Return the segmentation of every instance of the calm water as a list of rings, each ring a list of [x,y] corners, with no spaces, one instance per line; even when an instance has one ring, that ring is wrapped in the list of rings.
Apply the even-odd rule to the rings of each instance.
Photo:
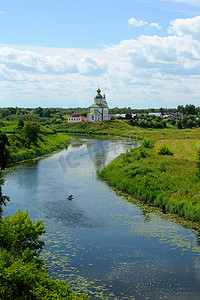
[[[85,292],[91,295],[91,299],[132,299],[141,300],[146,299],[195,300],[200,299],[200,251],[197,232],[185,228],[167,219],[167,216],[144,207],[140,209],[133,199],[131,204],[129,199],[118,195],[105,183],[96,177],[96,169],[101,168],[115,157],[138,144],[131,144],[125,140],[109,140],[76,138],[69,148],[44,159],[23,164],[12,169],[5,177],[4,194],[10,196],[10,201],[4,210],[4,215],[10,215],[16,212],[19,207],[24,212],[27,208],[32,220],[43,219],[46,230],[44,238],[46,245],[43,252],[43,256],[49,265],[49,272],[53,278],[71,282],[71,287],[80,293]],[[74,199],[70,201],[66,199],[69,194],[73,194]]]

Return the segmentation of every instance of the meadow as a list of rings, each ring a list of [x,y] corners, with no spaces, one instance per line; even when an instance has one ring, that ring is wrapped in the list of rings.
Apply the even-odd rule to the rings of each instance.
[[[199,223],[200,219],[200,178],[199,169],[197,163],[198,157],[197,155],[198,139],[174,139],[160,140],[155,142],[155,147],[153,142],[145,139],[140,148],[132,149],[126,153],[121,155],[102,170],[98,172],[99,176],[103,178],[110,184],[120,190],[127,192],[141,200],[154,206],[160,207],[163,211],[172,213],[190,220]],[[164,149],[168,151],[160,151]]]

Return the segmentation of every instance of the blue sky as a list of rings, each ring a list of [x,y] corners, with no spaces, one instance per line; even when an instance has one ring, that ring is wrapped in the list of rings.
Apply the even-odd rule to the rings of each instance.
[[[200,105],[200,0],[103,0],[99,1],[95,0],[37,0],[31,1],[17,0],[0,1],[0,86],[1,90],[0,99],[0,107],[12,106],[25,107],[73,107],[77,106],[86,107],[92,103],[98,85],[106,95],[109,106],[140,108],[161,107],[176,107],[180,104],[191,104]]]

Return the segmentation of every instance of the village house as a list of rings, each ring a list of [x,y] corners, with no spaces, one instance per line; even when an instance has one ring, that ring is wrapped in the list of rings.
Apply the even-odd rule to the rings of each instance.
[[[68,119],[68,123],[74,123],[78,122],[87,121],[87,117],[82,115],[81,113],[77,112],[76,112],[71,115],[73,116],[69,116]]]

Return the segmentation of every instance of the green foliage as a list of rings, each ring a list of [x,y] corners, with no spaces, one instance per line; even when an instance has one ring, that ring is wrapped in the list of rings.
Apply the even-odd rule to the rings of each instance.
[[[24,120],[23,119],[19,119],[18,123],[18,127],[21,128],[25,127],[24,126]]]
[[[0,175],[0,216],[1,218],[2,209],[2,205],[6,205],[6,201],[9,201],[9,197],[8,196],[4,196],[2,192],[2,186],[4,182],[3,178],[1,176],[1,172]]]
[[[8,138],[7,138],[6,134],[0,132],[0,165],[1,169],[5,169],[6,165],[8,161],[9,156],[8,151],[6,146],[9,146]]]
[[[178,129],[190,128],[199,127],[200,123],[200,121],[198,117],[197,119],[194,115],[190,114],[187,114],[189,115],[185,115],[181,118],[178,118],[176,121],[176,125]]]
[[[139,160],[138,157],[141,149],[135,148],[112,161],[109,165],[98,172],[99,176],[106,179],[107,181],[118,189],[132,194],[139,199],[149,203],[155,206],[161,207],[165,205],[167,211],[183,216],[193,221],[200,222],[200,190],[199,179],[196,175],[196,163],[194,162],[183,159],[178,159],[171,155],[165,156],[156,155],[154,149],[149,148],[145,148],[146,156]]]
[[[142,158],[146,158],[148,155],[148,154],[145,149],[141,148],[140,147],[139,152],[137,156],[137,158],[138,160]]]
[[[63,281],[58,281],[52,280],[49,276],[44,270],[38,269],[34,263],[29,263],[25,262],[21,259],[15,255],[10,253],[4,249],[0,249],[0,299],[9,300],[42,300],[40,299],[48,300],[52,299],[53,300],[63,299],[70,300],[74,300],[78,299],[83,300],[90,299],[83,295],[78,297],[69,287],[70,286]]]
[[[161,119],[160,117],[156,117],[155,120],[152,120],[152,118],[147,119],[143,120],[145,119],[139,120],[141,119],[136,120],[138,119],[129,120],[128,123],[129,124],[133,126],[136,126],[144,128],[166,128],[166,122]]]
[[[199,178],[200,176],[200,149],[198,149],[198,157],[196,162],[197,168],[197,172]]]
[[[158,149],[157,153],[160,155],[172,155],[173,157],[173,152],[171,152],[167,146],[162,146]]]
[[[2,219],[0,223],[0,243],[3,248],[10,252],[23,258],[23,260],[28,262],[37,261],[38,263],[39,254],[43,248],[44,242],[38,238],[45,232],[43,223],[41,220],[36,222],[37,223],[32,222],[29,216],[27,211],[23,213],[19,208],[17,212],[10,217],[8,216]]]
[[[43,223],[42,221],[32,222],[27,212],[23,212],[19,210],[15,214],[10,217],[4,217],[0,223],[0,299],[26,300],[35,299],[72,299],[89,299],[84,295],[79,297],[69,289],[69,286],[63,281],[58,281],[52,280],[44,269],[44,264],[39,255],[43,247],[44,242],[40,240],[40,236],[45,232]]]
[[[166,162],[161,162],[159,168],[161,172],[166,172],[167,171]]]
[[[27,137],[30,145],[30,143],[36,144],[37,140],[38,140],[40,128],[39,124],[38,124],[35,122],[27,122],[24,127],[23,132],[24,130],[25,137]]]
[[[153,141],[146,138],[144,138],[142,142],[142,147],[147,148],[153,148],[154,146],[154,142]]]

